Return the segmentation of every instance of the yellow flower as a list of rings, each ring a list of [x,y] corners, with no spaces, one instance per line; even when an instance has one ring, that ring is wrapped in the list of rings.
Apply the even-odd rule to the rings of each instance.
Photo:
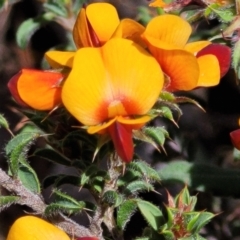
[[[198,56],[198,52],[199,52],[212,43],[207,41],[194,42],[187,44],[187,42],[192,31],[190,24],[178,16],[166,14],[153,18],[147,26],[142,36],[148,46],[149,50],[159,63],[168,80],[167,90],[173,91],[176,90],[190,90],[199,86],[213,86],[218,84],[220,80],[220,65],[221,60],[216,56],[215,52],[210,51]],[[226,50],[226,51],[230,58],[230,51]],[[220,43],[218,46],[222,49]]]
[[[70,240],[70,239],[66,233],[60,229],[49,223],[37,217],[31,216],[23,216],[25,217],[18,218],[11,227],[7,237],[7,240],[56,240]]]
[[[73,31],[73,36],[75,44],[78,48],[85,47],[99,47],[105,44],[110,38],[114,37],[118,37],[132,39],[142,42],[140,35],[144,30],[144,27],[135,21],[131,19],[124,19],[120,22],[116,8],[112,5],[107,3],[93,3],[84,8],[81,9],[75,23]]]
[[[148,52],[130,40],[118,38],[113,38],[100,48],[82,48],[77,51],[74,58],[72,70],[63,86],[62,97],[63,103],[70,113],[83,124],[88,127],[88,133],[92,134],[96,133],[103,134],[109,134],[119,155],[123,161],[128,162],[132,160],[133,153],[132,130],[141,128],[144,124],[150,120],[148,112],[157,100],[163,85],[163,75],[158,63]]]

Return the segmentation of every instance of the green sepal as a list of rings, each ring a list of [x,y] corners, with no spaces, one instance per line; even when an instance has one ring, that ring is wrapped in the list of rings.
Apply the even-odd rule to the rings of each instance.
[[[132,200],[127,200],[121,204],[117,210],[117,227],[123,231],[126,226],[127,222],[129,222],[132,215],[133,215],[137,208],[137,204],[135,200],[134,199]]]
[[[127,166],[127,168],[124,175],[119,177],[117,180],[117,185],[118,187],[122,187],[133,181],[134,181],[142,177],[142,174],[137,171],[134,169],[132,169]]]
[[[123,195],[120,194],[115,191],[111,190],[105,192],[102,198],[102,201],[106,203],[111,206],[117,207],[123,203],[124,199]]]
[[[8,130],[9,129],[9,125],[7,120],[6,119],[3,115],[4,114],[0,114],[0,127],[2,127]]]
[[[156,231],[157,231],[164,222],[164,218],[162,213],[158,207],[147,201],[146,201],[139,199],[135,199],[137,203],[138,208],[145,219],[149,225],[150,226]]]
[[[51,162],[67,166],[71,166],[71,160],[69,159],[65,156],[56,150],[53,149],[49,147],[50,148],[44,148],[38,149],[34,152],[34,156],[36,156],[42,158]]]
[[[0,211],[4,209],[5,208],[9,207],[9,206],[18,202],[19,199],[20,201],[20,197],[16,196],[0,196]]]
[[[16,34],[16,40],[19,47],[24,49],[25,48],[26,48],[31,38],[36,31],[44,24],[54,19],[55,15],[55,14],[48,12],[49,13],[45,13],[35,18],[30,18],[24,21],[19,27]]]
[[[179,209],[176,208],[166,207],[167,214],[168,218],[167,218],[168,220],[166,224],[166,225],[161,226],[160,229],[163,230],[167,226],[168,228],[172,228],[174,223],[174,220],[175,216],[179,214]]]
[[[164,237],[164,240],[175,240],[176,239],[173,232],[170,230],[166,230],[162,232],[159,233]]]
[[[17,177],[19,168],[19,164],[20,160],[25,159],[28,151],[31,146],[35,141],[37,138],[41,136],[40,133],[21,133],[17,135],[8,142],[5,148],[5,151],[8,158],[10,170],[13,177]]]
[[[150,191],[154,191],[154,187],[149,183],[145,181],[141,180],[135,180],[137,181],[133,181],[128,184],[123,191],[123,195],[124,194],[128,196],[130,196],[136,194],[140,192]]]

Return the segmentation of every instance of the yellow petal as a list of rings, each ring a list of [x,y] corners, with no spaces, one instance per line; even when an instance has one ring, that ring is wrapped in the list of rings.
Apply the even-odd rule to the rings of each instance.
[[[184,46],[187,42],[192,31],[191,26],[188,22],[177,16],[168,14],[158,16],[152,19],[148,24],[144,33],[143,34],[143,38],[148,40],[148,41],[153,38],[163,43],[165,43],[174,48],[178,49],[179,48],[183,48]],[[164,48],[164,45],[163,47],[160,48]]]
[[[117,11],[113,5],[106,3],[94,3],[89,5],[88,5],[86,9],[86,14],[87,18],[96,34],[98,38],[102,44],[109,40],[112,35],[116,29],[120,22]]]
[[[198,82],[198,84],[196,85],[204,87],[214,86],[218,84],[220,80],[220,69],[219,64],[217,59],[214,55],[208,54],[209,55],[204,55],[200,57],[197,58],[200,69],[200,74]]]
[[[146,28],[134,20],[125,18],[126,19],[121,20],[121,21],[117,28],[112,37],[124,38],[129,39],[142,46],[143,47],[147,46],[146,45],[143,40],[141,36],[145,29]]]
[[[138,129],[145,125],[145,124],[151,120],[150,116],[144,115],[146,116],[144,116],[137,118],[125,118],[121,116],[117,117],[117,121],[123,124],[128,125],[129,125],[130,129]]]
[[[127,116],[136,115],[143,115],[148,112],[158,98],[163,85],[163,74],[156,60],[146,51],[136,44],[129,40],[118,38],[110,39],[102,48],[83,48],[77,51],[74,61],[73,68],[66,81],[63,87],[62,98],[64,105],[69,111],[74,116],[85,125],[97,125],[108,120],[109,117],[109,106],[116,101],[120,101]],[[115,116],[110,116],[112,118]]]
[[[212,43],[209,41],[195,41],[197,42],[192,42],[185,45],[184,50],[188,51],[195,55],[196,55],[196,53],[200,51],[202,49]]]
[[[197,59],[194,55],[186,51],[182,50],[163,50],[155,48],[152,48],[151,51],[158,61],[163,71],[169,78],[171,84],[166,88],[171,91],[180,90],[186,90],[184,91],[190,90],[196,87],[198,82],[199,74],[199,68],[198,64]]]
[[[86,12],[85,8],[82,8],[79,13],[77,17],[76,21],[73,28],[73,37],[75,44],[77,48],[86,47],[93,47],[90,37],[89,31],[88,26],[89,28],[87,21]]]
[[[117,119],[117,117],[116,117],[112,119],[111,120],[100,125],[92,126],[88,127],[87,132],[90,134],[96,134],[94,133],[105,134],[106,132],[108,127],[114,123]]]
[[[49,51],[45,53],[45,57],[51,67],[54,68],[68,67],[71,68],[73,63],[73,59],[75,54],[75,52],[59,51]]]
[[[162,8],[168,5],[163,1],[161,0],[156,0],[148,5],[151,7],[160,7]]]
[[[70,239],[66,233],[60,229],[49,223],[39,218],[32,216],[23,216],[25,217],[18,218],[11,227],[7,237],[7,240],[17,240],[21,239],[28,240],[41,240],[45,239],[50,240],[70,240]]]

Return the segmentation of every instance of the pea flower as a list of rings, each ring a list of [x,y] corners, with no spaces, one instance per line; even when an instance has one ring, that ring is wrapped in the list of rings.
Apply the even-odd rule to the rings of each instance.
[[[144,31],[144,27],[135,21],[131,19],[126,18],[120,21],[116,8],[112,5],[107,3],[91,3],[86,8],[82,8],[80,11],[73,29],[73,37],[77,48],[86,47],[99,47],[105,44],[110,38],[115,37],[119,37],[131,39],[141,42],[140,34]]]
[[[15,221],[11,227],[7,237],[7,240],[17,240],[21,239],[28,240],[59,240],[70,240],[69,236],[63,231],[62,230],[47,222],[37,217],[31,216],[25,216],[20,218],[19,218]]]
[[[38,110],[51,110],[58,106],[61,102],[61,88],[60,84],[64,77],[63,73],[50,71],[45,71],[30,69],[22,69],[21,71],[12,77],[8,83],[8,87],[13,97],[19,105],[25,107],[29,107]]]
[[[141,128],[147,122],[151,119],[148,112],[157,100],[161,91],[163,84],[163,74],[155,58],[133,41],[119,38],[112,38],[105,45],[99,48],[82,48],[77,51],[74,58],[72,69],[63,86],[62,95],[62,100],[64,105],[70,113],[84,125],[87,126],[88,133],[93,134],[106,134],[111,137],[116,150],[121,159],[125,162],[131,162],[133,155],[133,149],[132,130]]]
[[[147,26],[142,36],[146,43],[149,50],[159,63],[164,73],[165,73],[168,84],[165,88],[170,91],[181,90],[191,90],[194,88],[202,86],[213,86],[218,84],[221,78],[227,71],[230,65],[231,51],[228,47],[218,44],[213,44],[208,41],[202,41],[187,43],[192,31],[191,25],[180,17],[173,15],[165,14],[152,19]]]

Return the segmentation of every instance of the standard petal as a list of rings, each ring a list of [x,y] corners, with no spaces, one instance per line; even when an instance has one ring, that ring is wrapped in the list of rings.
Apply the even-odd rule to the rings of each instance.
[[[169,85],[165,87],[170,91],[183,90],[187,91],[192,89],[196,87],[199,77],[199,68],[198,63],[196,57],[192,54],[186,51],[182,50],[163,50],[155,48],[151,48],[151,51],[155,57],[158,61],[163,71],[169,79]]]
[[[133,41],[143,47],[146,47],[146,45],[144,42],[144,41],[141,36],[145,29],[146,28],[137,22],[131,19],[126,18],[122,20],[121,21],[114,33],[112,37],[124,38],[129,39]]]
[[[75,57],[75,52],[59,51],[49,51],[45,53],[45,57],[49,64],[52,68],[58,68],[67,67],[71,68],[73,63],[74,55]]]
[[[163,85],[163,74],[156,60],[148,53],[138,45],[129,40],[115,38],[110,40],[101,48],[85,48],[78,50],[74,59],[73,68],[63,87],[62,98],[64,104],[69,111],[74,116],[85,125],[97,125],[108,120],[109,117],[113,118],[113,115],[109,116],[109,107],[117,103],[116,114],[123,114],[128,116],[133,115],[142,115],[148,112],[158,98]]]
[[[209,55],[204,55],[200,57],[197,58],[200,70],[200,73],[198,83],[197,85],[203,87],[207,87],[214,86],[218,84],[220,80],[220,69],[219,64],[217,59],[214,55],[208,54]]]
[[[109,40],[112,35],[116,29],[120,22],[116,8],[112,5],[107,3],[94,3],[89,5],[88,5],[86,9],[86,15],[88,20],[97,36],[100,41],[101,44],[103,44],[108,40]]]
[[[188,51],[195,55],[198,53],[196,52],[198,52],[210,44],[212,43],[209,41],[195,41],[197,42],[192,42],[185,45],[184,50]]]
[[[34,109],[39,110],[51,110],[55,107],[61,103],[61,92],[62,88],[61,88],[60,84],[64,77],[61,73],[55,72],[42,71],[29,69],[22,69],[21,74],[18,75],[17,86],[18,93],[23,102]]]
[[[152,19],[148,24],[143,34],[143,38],[148,40],[146,41],[148,41],[153,38],[157,40],[161,43],[161,42],[170,45],[168,46],[173,46],[173,49],[183,48],[187,42],[192,31],[190,24],[186,21],[179,17],[174,15],[165,14],[165,15],[158,16]]]

